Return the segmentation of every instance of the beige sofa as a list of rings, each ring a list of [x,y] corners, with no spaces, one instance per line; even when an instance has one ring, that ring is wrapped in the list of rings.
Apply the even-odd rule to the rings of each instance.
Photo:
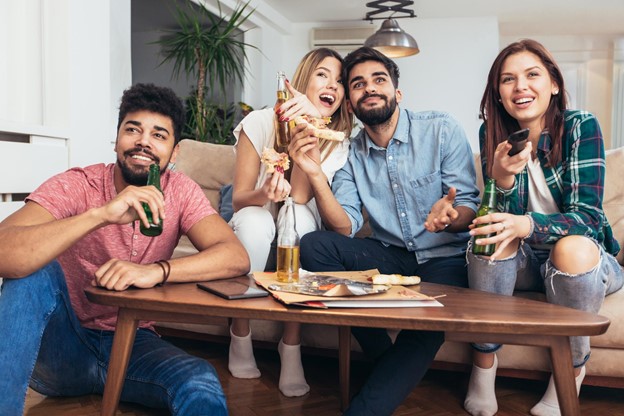
[[[624,289],[606,298],[600,313],[611,320],[611,326],[606,334],[592,338],[592,357],[587,366],[587,377],[585,383],[624,388],[624,337]],[[235,158],[232,146],[216,145],[183,140],[176,165],[176,169],[185,173],[199,183],[215,208],[219,208],[221,186],[231,183]],[[604,209],[621,246],[624,247],[624,182],[621,178],[624,174],[624,147],[607,152],[607,174],[605,190]],[[549,368],[549,359],[545,350],[535,347],[510,346],[503,347],[499,354],[499,374],[526,377],[542,377]],[[435,364],[438,368],[467,369],[470,362],[471,349],[466,343],[446,342],[437,355]],[[337,328],[318,325],[307,325],[302,332],[302,342],[304,346],[319,349],[337,349]],[[208,334],[224,338],[228,336],[227,322],[219,321],[213,326],[183,325],[168,325],[162,330],[177,335]],[[259,343],[265,342],[278,343],[281,333],[280,323],[265,321],[254,321],[252,325],[253,339]],[[176,250],[176,255],[183,255],[194,251],[187,240],[182,240]],[[523,295],[539,298],[540,294],[530,293]],[[617,256],[621,264],[624,256],[622,252]],[[357,349],[357,342],[352,343]]]

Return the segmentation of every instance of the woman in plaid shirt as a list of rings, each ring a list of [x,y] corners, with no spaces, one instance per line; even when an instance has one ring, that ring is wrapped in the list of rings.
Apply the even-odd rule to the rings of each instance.
[[[479,239],[479,244],[497,244],[496,251],[489,258],[467,253],[469,283],[471,288],[512,296],[514,290],[543,290],[548,302],[597,313],[606,295],[621,289],[624,273],[614,257],[620,249],[602,208],[605,167],[604,143],[597,119],[589,112],[568,110],[563,78],[559,68],[548,51],[535,40],[523,40],[511,44],[501,51],[492,65],[480,107],[485,121],[480,132],[483,177],[496,179],[499,212],[474,219],[471,231],[472,235],[496,234],[492,237]],[[496,344],[475,344],[474,364],[464,405],[469,414],[483,416],[496,414],[497,409],[494,385],[497,363],[495,352],[501,347]],[[589,337],[572,337],[571,345],[578,393],[585,374],[585,366],[590,354]],[[530,410],[533,415],[560,415],[554,384],[552,376],[547,390],[540,402]],[[509,157],[511,145],[506,139],[513,131],[530,128],[528,142],[518,154]]]

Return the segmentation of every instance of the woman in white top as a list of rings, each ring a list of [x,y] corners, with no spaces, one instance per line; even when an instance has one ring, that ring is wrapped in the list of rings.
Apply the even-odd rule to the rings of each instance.
[[[293,164],[289,183],[282,172],[266,173],[266,167],[261,162],[261,155],[264,147],[273,148],[275,144],[277,121],[290,121],[301,114],[319,117],[331,117],[329,128],[344,132],[348,138],[352,127],[352,116],[348,111],[344,99],[345,93],[342,81],[342,57],[332,49],[320,48],[306,54],[297,68],[292,83],[286,82],[291,98],[275,110],[271,108],[254,111],[244,118],[235,129],[237,157],[233,187],[233,207],[235,212],[229,224],[245,247],[250,257],[252,271],[264,271],[276,230],[276,204],[282,201],[289,195],[294,198],[298,232],[300,236],[321,228],[321,222],[306,176]],[[305,380],[300,353],[300,323],[285,323],[283,336],[278,348],[282,364],[279,384],[280,392],[289,397],[302,396],[310,390]],[[233,319],[230,331],[231,341],[229,356],[229,369],[233,376],[239,378],[256,378],[260,376],[253,354],[249,319]],[[347,161],[349,141],[337,142],[318,140],[323,170],[330,182],[335,172]]]

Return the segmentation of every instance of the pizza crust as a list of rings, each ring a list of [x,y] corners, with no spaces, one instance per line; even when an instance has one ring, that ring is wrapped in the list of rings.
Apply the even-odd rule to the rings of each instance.
[[[373,284],[379,284],[402,285],[406,286],[409,285],[414,285],[419,284],[421,280],[419,276],[406,276],[398,274],[377,274],[372,276],[372,280]]]

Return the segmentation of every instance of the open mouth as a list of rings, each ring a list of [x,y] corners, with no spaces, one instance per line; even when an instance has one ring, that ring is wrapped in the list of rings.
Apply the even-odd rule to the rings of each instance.
[[[337,99],[333,96],[328,94],[321,94],[319,98],[321,102],[324,102],[330,105],[333,105],[336,100]]]
[[[152,160],[151,158],[141,155],[132,155],[131,158],[134,159],[138,160],[151,162]]]
[[[524,104],[529,103],[534,101],[534,98],[526,97],[522,97],[524,98],[520,98],[513,101],[515,105],[516,104]]]
[[[139,149],[135,148],[125,152],[125,156],[137,161],[145,163],[159,163],[160,159],[147,150],[145,149]]]

